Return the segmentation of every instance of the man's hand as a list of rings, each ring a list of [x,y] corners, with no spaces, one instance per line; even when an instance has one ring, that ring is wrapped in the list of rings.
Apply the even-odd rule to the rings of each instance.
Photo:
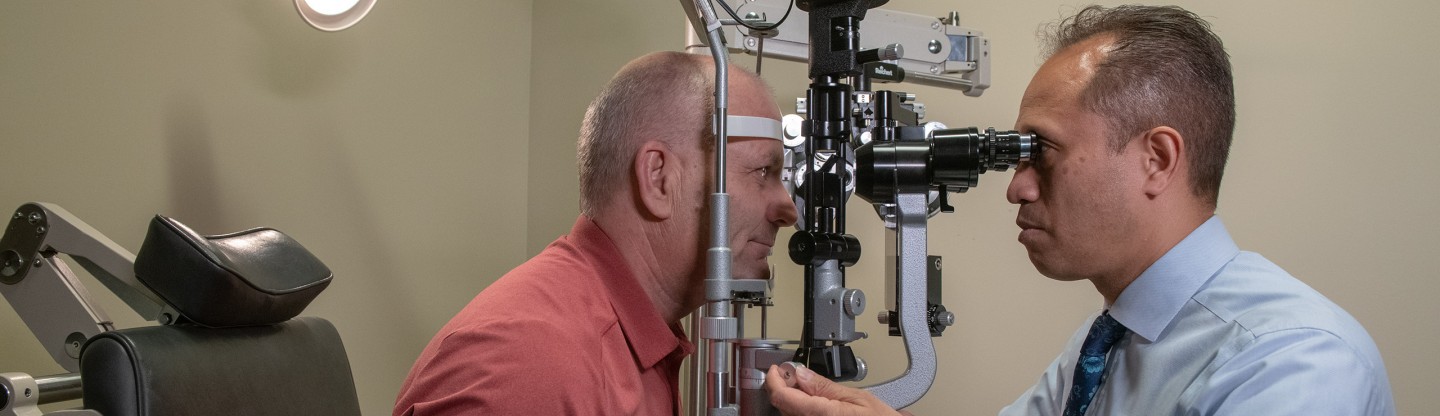
[[[772,365],[768,370],[765,385],[770,394],[772,404],[785,415],[816,416],[901,415],[869,392],[840,385],[823,377],[804,367],[796,367],[791,371],[789,365],[784,368]]]

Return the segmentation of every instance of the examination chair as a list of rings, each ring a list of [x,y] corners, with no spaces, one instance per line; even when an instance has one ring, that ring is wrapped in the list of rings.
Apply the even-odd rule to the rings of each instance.
[[[117,330],[102,315],[93,315],[96,334],[70,333],[62,345],[70,351],[59,353],[50,345],[65,332],[36,328],[56,321],[58,315],[40,314],[41,320],[30,319],[10,291],[4,294],[61,365],[78,374],[83,409],[49,413],[53,415],[360,415],[358,400],[344,347],[336,330],[328,321],[314,317],[295,317],[332,281],[331,271],[296,241],[274,229],[261,228],[225,235],[203,236],[171,218],[157,215],[152,221],[140,251],[133,259],[133,275],[98,261],[119,246],[98,250],[100,255],[86,257],[86,246],[77,243],[79,253],[63,250],[144,315],[150,312],[161,325]],[[0,374],[0,415],[38,415],[37,404],[73,399],[74,374],[32,380],[19,373]],[[18,220],[34,211],[49,219],[51,233],[61,232],[54,222],[78,223],[79,234],[102,238],[61,208],[46,204],[26,204],[13,220],[0,247],[0,255],[25,258],[10,239]],[[36,252],[49,263],[59,247],[43,247]],[[93,306],[82,289],[73,293],[83,306]],[[72,353],[81,336],[85,337],[78,354]],[[6,282],[0,290],[15,289],[16,284]],[[32,274],[28,280],[47,277],[44,273]],[[33,269],[45,269],[39,261]]]

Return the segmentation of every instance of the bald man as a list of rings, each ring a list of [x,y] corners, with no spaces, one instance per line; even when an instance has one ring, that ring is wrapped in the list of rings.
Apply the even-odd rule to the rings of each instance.
[[[666,52],[647,55],[627,64],[604,88],[587,111],[578,142],[581,214],[570,232],[484,290],[434,337],[414,365],[397,399],[393,415],[523,414],[544,415],[674,415],[680,413],[678,381],[681,361],[693,350],[678,321],[702,304],[709,222],[708,194],[712,192],[714,137],[712,130],[714,63],[708,57]],[[731,137],[726,146],[733,274],[738,278],[767,278],[767,259],[779,228],[794,224],[797,211],[779,179],[783,149],[778,137]],[[754,74],[733,66],[730,70],[729,114],[777,126],[780,114],[763,82]]]

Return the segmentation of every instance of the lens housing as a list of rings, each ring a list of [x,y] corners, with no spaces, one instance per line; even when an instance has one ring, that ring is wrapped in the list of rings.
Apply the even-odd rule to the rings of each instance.
[[[900,127],[895,141],[873,141],[856,149],[856,193],[871,203],[891,203],[897,194],[927,192],[933,188],[944,187],[949,191],[963,192],[978,184],[979,175],[991,170],[1004,171],[1033,157],[1035,136],[1014,131],[996,131],[993,127],[982,131],[975,127],[929,130],[918,127]]]

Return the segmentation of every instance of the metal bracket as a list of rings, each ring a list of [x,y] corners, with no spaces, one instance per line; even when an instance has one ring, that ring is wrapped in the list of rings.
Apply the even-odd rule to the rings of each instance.
[[[704,283],[706,290],[706,301],[732,301],[739,297],[747,299],[755,298],[758,293],[760,298],[769,298],[772,281],[768,279],[706,279]]]
[[[42,412],[38,408],[39,388],[34,379],[27,374],[21,373],[2,373],[0,377],[0,416],[41,416]]]
[[[39,405],[61,402],[79,398],[80,388],[79,375],[67,374],[36,379],[25,373],[0,373],[0,416],[37,416],[48,415],[39,410]],[[93,410],[76,409],[50,412],[49,416],[102,416]]]
[[[900,323],[901,334],[909,360],[905,372],[893,379],[865,388],[893,408],[900,409],[914,404],[929,390],[936,376],[937,362],[933,341],[930,334],[926,310],[927,264],[927,235],[928,195],[924,193],[901,193],[896,196],[896,226],[894,230],[887,230],[887,234],[893,234],[893,245],[887,246],[887,250],[895,250],[886,257],[893,260],[895,279],[893,298]]]
[[[870,49],[898,43],[906,54],[893,62],[907,72],[905,82],[958,90],[969,96],[980,96],[990,85],[990,43],[981,31],[959,26],[958,19],[936,17],[873,8],[867,12],[860,29],[860,49]],[[810,62],[809,13],[796,8],[779,28],[759,34],[765,38],[762,56],[804,63]],[[740,40],[727,43],[728,50],[753,55],[762,53],[757,35],[740,26],[725,26],[721,31],[723,38]],[[737,5],[736,12],[742,15],[750,13],[777,17],[785,14],[788,2],[754,1]],[[707,44],[703,34],[695,35],[699,28],[688,31],[687,48],[700,48]],[[696,21],[692,4],[682,0],[692,21]]]
[[[0,243],[0,294],[7,300],[56,362],[70,372],[79,371],[78,357],[84,341],[99,333],[114,329],[112,321],[58,254],[67,254],[143,317],[150,320],[160,319],[168,310],[164,303],[135,279],[132,254],[62,208],[53,204],[32,202],[23,205],[14,212]]]

